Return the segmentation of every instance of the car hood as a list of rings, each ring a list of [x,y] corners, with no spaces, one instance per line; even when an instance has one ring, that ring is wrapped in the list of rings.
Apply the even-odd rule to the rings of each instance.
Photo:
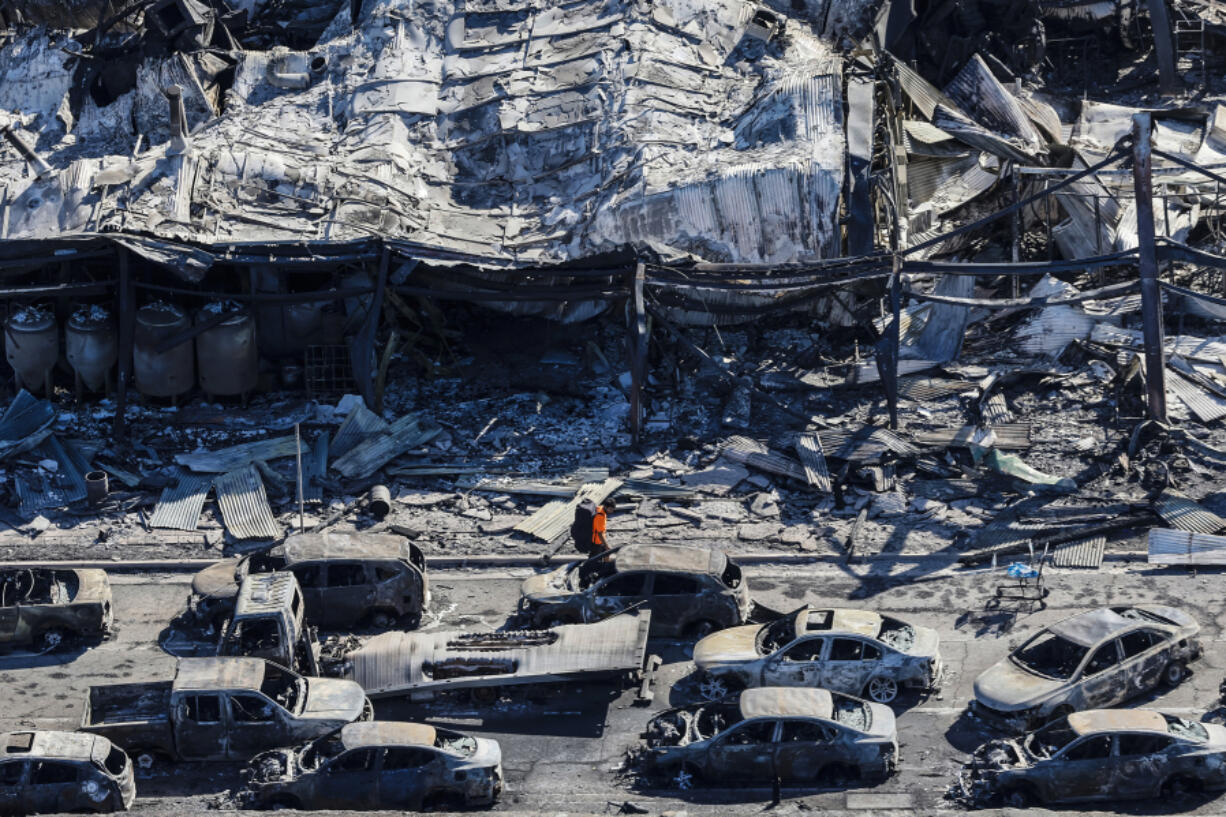
[[[105,571],[100,569],[80,569],[75,571],[79,582],[78,591],[72,603],[109,601],[112,596],[109,579]]]
[[[536,600],[548,598],[556,598],[572,595],[572,592],[566,584],[566,574],[573,565],[566,565],[551,571],[531,576],[525,579],[521,586],[521,595],[526,598]]]
[[[365,692],[356,682],[341,679],[309,678],[307,686],[307,697],[302,715],[307,718],[320,719],[334,719],[349,723],[357,720],[363,712],[366,700]]]
[[[914,642],[905,652],[910,655],[922,658],[934,658],[939,655],[940,643],[940,635],[934,628],[912,625],[916,634]]]
[[[1064,686],[1068,682],[1048,678],[1032,673],[1018,666],[1009,658],[1005,658],[983,672],[974,682],[974,697],[981,704],[1005,712],[1021,711],[1041,703]]]
[[[239,559],[227,559],[216,563],[196,573],[192,581],[192,593],[202,598],[230,598],[236,596],[238,591],[238,586],[235,580],[235,572]]]
[[[756,660],[759,656],[756,647],[757,635],[762,625],[746,625],[726,629],[706,636],[695,644],[693,651],[693,661],[700,669],[705,665],[721,663],[742,662]]]

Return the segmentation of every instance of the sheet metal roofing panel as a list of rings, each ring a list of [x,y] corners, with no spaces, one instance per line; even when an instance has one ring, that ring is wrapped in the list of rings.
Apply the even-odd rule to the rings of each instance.
[[[22,388],[0,418],[0,460],[29,450],[38,445],[50,435],[56,418],[56,412],[50,401],[38,399]]]
[[[730,459],[757,469],[793,479],[804,484],[810,484],[804,466],[795,460],[771,450],[766,445],[742,436],[733,436],[726,440],[722,447],[723,453]]]
[[[958,428],[951,428],[928,430],[918,430],[913,434],[918,445],[936,447],[969,447],[980,429],[972,424]],[[994,447],[1006,450],[1022,450],[1030,448],[1032,427],[1030,423],[1006,423],[989,427],[995,438]]]
[[[228,533],[236,539],[278,539],[283,533],[270,508],[262,481],[254,466],[249,465],[245,468],[218,476],[214,482],[223,523]]]
[[[329,447],[329,453],[332,458],[337,458],[347,453],[360,443],[387,432],[389,425],[384,419],[368,409],[363,402],[354,406],[347,415],[334,435]]]
[[[978,123],[1005,137],[1018,140],[1019,146],[1033,154],[1042,151],[1043,141],[1018,100],[996,78],[982,58],[976,53],[964,66],[945,89],[945,93],[967,114]]]
[[[1014,422],[1014,416],[1009,408],[1003,394],[996,392],[989,397],[982,405],[982,416],[985,423],[993,428]]]
[[[918,402],[926,402],[936,400],[952,395],[975,390],[977,386],[974,382],[929,376],[918,376],[899,379],[899,393],[900,397]]]
[[[1208,423],[1226,416],[1226,398],[1208,391],[1183,376],[1180,370],[1168,364],[1167,368],[1170,373],[1165,379],[1167,393],[1176,397],[1203,423]]]
[[[1182,565],[1226,565],[1226,536],[1222,536],[1178,530],[1154,528],[1149,531],[1148,544],[1148,563],[1153,564]]]
[[[1064,568],[1096,568],[1100,566],[1104,557],[1106,541],[1106,536],[1098,536],[1089,539],[1067,543],[1057,546],[1052,553],[1052,564],[1057,567]]]
[[[371,697],[452,688],[579,679],[638,670],[643,667],[650,612],[620,615],[592,624],[563,625],[546,631],[512,631],[488,633],[466,633],[461,631],[395,632],[375,636],[346,658],[346,677],[356,681]],[[427,671],[443,662],[460,663],[466,660],[486,664],[497,662],[509,671],[493,675],[436,679]]]
[[[1198,533],[1214,534],[1226,527],[1226,521],[1181,493],[1168,489],[1162,493],[1154,503],[1154,510],[1166,523],[1176,529]]]
[[[806,433],[797,436],[795,447],[803,468],[807,483],[826,493],[830,492],[832,488],[830,477],[821,443],[820,437],[816,434]]]
[[[585,484],[579,488],[574,497],[569,500],[557,500],[549,502],[515,527],[515,531],[527,534],[543,542],[552,542],[568,531],[574,520],[574,512],[580,502],[589,498],[599,506],[607,498],[618,491],[622,486],[622,481],[615,478],[607,478],[603,482]]]
[[[197,529],[201,512],[208,493],[212,487],[214,479],[212,475],[198,475],[181,472],[176,483],[164,488],[150,520],[151,528],[193,531]]]
[[[195,472],[212,473],[224,473],[238,470],[258,460],[267,461],[283,457],[294,456],[296,452],[295,437],[291,435],[241,444],[211,452],[196,452],[175,455],[175,462]],[[308,453],[305,442],[301,447],[304,455]]]
[[[372,474],[392,459],[408,450],[425,444],[441,432],[441,428],[435,425],[422,426],[420,416],[409,413],[390,424],[385,432],[365,439],[354,446],[343,455],[333,460],[332,467],[347,478],[362,478]]]

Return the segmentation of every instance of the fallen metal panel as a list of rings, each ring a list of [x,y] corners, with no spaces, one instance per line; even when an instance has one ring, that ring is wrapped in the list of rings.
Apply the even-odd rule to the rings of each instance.
[[[567,532],[574,519],[574,511],[580,502],[589,498],[598,505],[623,486],[622,480],[615,478],[609,478],[600,483],[592,483],[582,486],[572,499],[566,501],[558,500],[550,502],[517,525],[514,530],[531,536],[545,542],[551,542]]]
[[[953,428],[915,431],[915,439],[918,444],[928,447],[970,447],[979,428],[969,424],[960,428]],[[1030,423],[1008,423],[989,427],[995,437],[994,447],[1007,450],[1022,450],[1030,448],[1032,427]]]
[[[58,466],[52,480],[56,485],[64,501],[63,504],[79,501],[86,497],[84,474],[88,467],[88,463],[78,457],[52,434],[35,450],[38,455],[55,460]]]
[[[164,488],[149,522],[152,528],[192,531],[197,529],[201,512],[208,493],[215,479],[210,475],[197,475],[183,472],[179,476],[176,484]]]
[[[1148,541],[1148,563],[1153,564],[1186,565],[1226,565],[1226,536],[1221,536],[1177,530],[1155,528],[1150,530]]]
[[[651,612],[618,615],[596,623],[565,625],[542,631],[508,631],[480,633],[457,631],[417,632],[389,632],[374,637],[344,659],[344,676],[357,682],[372,697],[419,692],[443,692],[452,689],[564,681],[635,672],[643,667]],[[431,677],[440,666],[462,667],[467,660],[474,666],[503,665],[507,671],[492,674],[471,674],[445,678]]]
[[[175,462],[196,472],[211,473],[225,473],[238,470],[258,460],[264,461],[296,455],[295,437],[291,435],[246,443],[211,452],[197,452],[175,455]],[[302,450],[306,454],[306,447],[303,443]]]
[[[885,428],[867,426],[853,431],[830,429],[823,429],[819,433],[823,450],[829,458],[860,462],[871,461],[879,458],[888,451],[904,457],[919,455],[920,449]]]
[[[283,532],[270,509],[263,484],[254,466],[250,465],[245,468],[218,476],[214,482],[224,526],[234,539],[278,539]]]
[[[1014,417],[1006,402],[1004,395],[998,392],[993,394],[983,403],[982,410],[983,421],[993,427],[1002,426],[1013,422]]]
[[[38,445],[50,435],[56,416],[56,410],[49,401],[38,399],[22,388],[0,419],[0,460],[30,450]]]
[[[796,480],[805,484],[810,484],[804,467],[797,461],[773,451],[763,444],[745,437],[733,436],[724,443],[723,452],[731,460],[765,471]]]
[[[387,433],[389,425],[385,420],[372,412],[363,404],[358,404],[348,414],[334,436],[330,445],[330,455],[334,458],[338,458],[346,454],[359,444],[377,435]]]
[[[1174,374],[1165,379],[1167,391],[1174,395],[1190,409],[1201,422],[1210,422],[1226,416],[1226,398],[1206,391],[1188,380],[1178,368],[1168,365],[1167,369]]]
[[[1154,503],[1154,511],[1169,525],[1180,530],[1208,534],[1216,533],[1226,526],[1226,520],[1209,511],[1183,494],[1168,489],[1162,493]]]
[[[441,429],[436,426],[421,428],[418,415],[406,415],[392,423],[384,433],[364,439],[342,456],[334,460],[333,467],[347,478],[362,478],[370,475],[399,454],[428,442],[440,433]]]
[[[940,399],[953,394],[957,394],[977,389],[976,384],[967,381],[927,376],[919,376],[899,379],[899,397],[919,402],[925,402]]]
[[[1056,547],[1052,555],[1052,562],[1054,566],[1062,568],[1096,568],[1101,565],[1105,552],[1106,536],[1097,536],[1089,539],[1063,544]]]
[[[807,483],[826,493],[831,492],[831,481],[821,444],[820,436],[814,434],[802,434],[797,437],[795,447],[801,461]]]
[[[847,180],[849,194],[846,205],[848,218],[847,239],[847,253],[852,256],[868,255],[873,251],[874,219],[870,197],[870,173],[873,150],[873,129],[875,90],[875,81],[852,74],[847,81],[847,95],[848,115],[846,124],[848,165]]]

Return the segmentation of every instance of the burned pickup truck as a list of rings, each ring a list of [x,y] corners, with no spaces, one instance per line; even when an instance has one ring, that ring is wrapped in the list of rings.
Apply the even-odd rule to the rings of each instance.
[[[112,593],[107,574],[103,570],[93,569],[8,568],[0,570],[0,648],[32,646],[42,652],[50,652],[73,638],[100,638],[109,633],[113,622]]]
[[[1122,800],[1156,797],[1173,798],[1192,791],[1226,788],[1226,726],[1198,722],[1150,710],[1124,710],[1106,709],[1073,713],[1021,738],[992,741],[979,748],[959,776],[960,794],[969,804],[980,806],[1003,805],[1020,808],[1040,802],[1045,804],[1099,800]]]
[[[356,681],[370,697],[407,696],[411,700],[430,700],[443,694],[461,691],[482,702],[492,701],[511,688],[606,679],[630,680],[641,683],[644,698],[659,658],[645,655],[652,614],[646,611],[621,614],[593,624],[564,625],[547,630],[391,632],[375,636],[354,650],[348,650],[343,642],[324,644],[322,663],[326,672]]]
[[[1037,633],[1002,660],[983,672],[975,681],[971,712],[990,723],[1018,732],[1079,710],[1113,706],[1163,684],[1174,687],[1187,675],[1187,664],[1200,656],[1202,650],[1196,639],[1200,627],[1190,615],[1170,606],[1138,605],[1096,609],[1070,617]]]
[[[157,757],[197,761],[245,760],[262,751],[295,744],[324,735],[349,723],[374,717],[370,702],[355,683],[336,679],[306,678],[268,661],[252,658],[181,658],[173,681],[95,686],[90,689],[79,730],[102,735],[134,756],[141,767],[149,767]]]
[[[306,622],[302,593],[293,574],[287,571],[262,574],[249,574],[243,579],[232,616],[220,636],[216,654],[220,656],[243,656],[267,659],[281,666],[311,676],[319,675],[318,646],[313,629]]]

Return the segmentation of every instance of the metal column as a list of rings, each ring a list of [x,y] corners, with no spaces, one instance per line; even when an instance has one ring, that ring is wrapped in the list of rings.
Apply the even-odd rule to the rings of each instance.
[[[632,282],[632,299],[633,313],[631,317],[629,358],[631,367],[630,410],[630,429],[633,441],[637,443],[640,437],[642,421],[642,382],[645,374],[648,351],[648,332],[644,297],[645,267],[643,263],[638,263],[634,270]]]
[[[1138,258],[1145,353],[1148,419],[1165,423],[1167,419],[1165,381],[1164,339],[1161,296],[1158,278],[1152,200],[1151,155],[1151,121],[1149,113],[1140,113],[1133,116],[1134,187],[1135,191],[1139,248]]]

